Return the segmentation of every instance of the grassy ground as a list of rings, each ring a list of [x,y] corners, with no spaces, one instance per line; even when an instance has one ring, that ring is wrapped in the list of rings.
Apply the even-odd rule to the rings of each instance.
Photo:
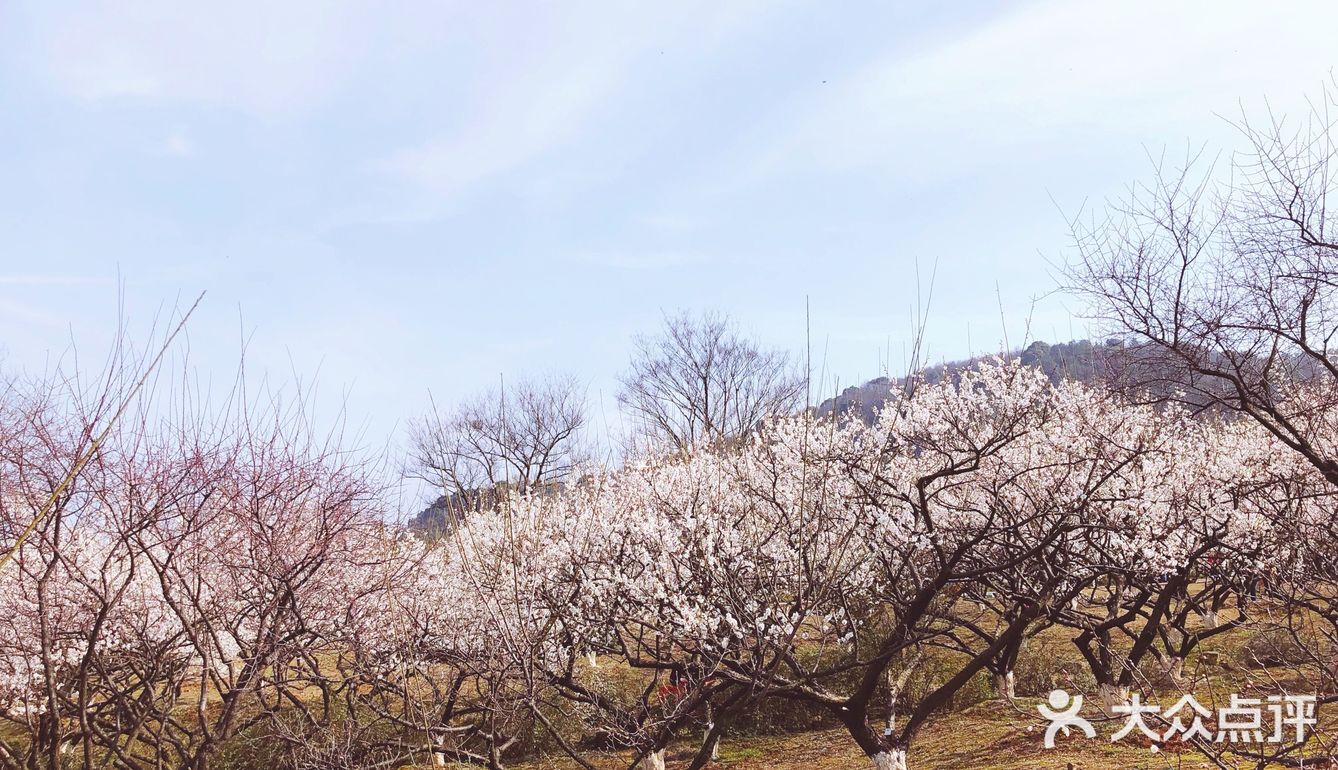
[[[1017,672],[1020,695],[1013,706],[995,696],[984,673],[977,675],[948,709],[930,719],[911,748],[909,763],[914,770],[1184,770],[1215,767],[1206,758],[1192,751],[1151,751],[1149,743],[1129,737],[1116,744],[1109,739],[1124,721],[1099,721],[1091,680],[1071,642],[1072,631],[1050,627],[1028,641]],[[792,705],[769,702],[770,709],[751,721],[752,733],[728,735],[721,743],[721,760],[709,766],[713,770],[831,770],[872,767],[843,729],[824,729],[795,711]],[[1284,663],[1260,661],[1248,648],[1258,634],[1257,629],[1239,628],[1210,639],[1190,658],[1181,681],[1157,680],[1155,673],[1138,688],[1154,690],[1152,702],[1167,706],[1189,691],[1211,708],[1224,706],[1229,692],[1256,698],[1280,692],[1311,693],[1299,670]],[[1076,733],[1059,737],[1057,749],[1044,749],[1043,736],[1047,723],[1035,710],[1048,690],[1057,686],[1072,692],[1086,692],[1087,701],[1081,715],[1095,722],[1099,736],[1089,740]],[[267,741],[252,738],[235,740],[226,755],[213,764],[220,767],[249,769],[276,765],[267,755]],[[509,760],[507,766],[519,770],[579,770],[577,763],[552,754],[527,761]],[[698,746],[687,736],[668,750],[668,767],[675,770],[687,767]],[[609,663],[600,667],[601,676],[626,678],[625,688],[635,692],[645,685],[643,673]],[[600,770],[625,770],[632,757],[625,753],[612,753],[591,759]],[[935,668],[933,655],[918,664],[928,679],[919,686],[935,686],[944,672]],[[1338,732],[1338,721],[1329,713],[1324,720],[1330,736]],[[1312,756],[1328,749],[1326,744],[1312,746]],[[1307,762],[1305,768],[1330,767]],[[1271,608],[1259,605],[1261,615]],[[8,731],[0,724],[0,736]]]
[[[1151,751],[1150,742],[1129,736],[1114,744],[1109,737],[1123,726],[1123,717],[1103,722],[1088,683],[1076,683],[1055,675],[1043,684],[1034,674],[1030,692],[1020,695],[1013,706],[987,695],[935,717],[922,729],[910,751],[909,764],[913,770],[1182,770],[1217,767],[1193,749]],[[1256,632],[1239,628],[1211,639],[1192,655],[1182,682],[1158,681],[1153,702],[1168,706],[1189,691],[1211,708],[1225,705],[1227,692],[1256,697],[1285,691],[1308,692],[1306,685],[1286,665],[1264,668],[1253,662],[1244,645]],[[821,729],[780,735],[736,735],[722,740],[720,761],[708,766],[715,770],[831,770],[872,767],[843,729]],[[1093,721],[1099,735],[1088,740],[1075,731],[1070,736],[1058,735],[1056,749],[1044,749],[1043,737],[1047,722],[1034,710],[1049,686],[1089,692],[1081,715]],[[1029,663],[1051,673],[1082,667],[1065,629],[1053,628],[1028,641]],[[576,770],[580,767],[566,758],[551,757],[512,765],[522,770]],[[668,768],[686,768],[698,746],[688,740],[669,747]],[[600,770],[625,770],[631,759],[629,754],[611,754],[593,759]],[[1203,666],[1200,655],[1211,651],[1214,662]],[[1335,727],[1332,715],[1324,720],[1330,731]],[[983,674],[976,687],[988,687]]]
[[[909,765],[915,770],[1149,770],[1209,768],[1207,761],[1195,754],[1154,753],[1131,738],[1119,743],[1110,743],[1109,736],[1116,726],[1098,725],[1099,737],[1089,740],[1075,734],[1067,739],[1061,735],[1054,750],[1043,748],[1044,723],[995,700],[945,715],[925,727],[910,754]],[[871,767],[843,729],[774,736],[743,737],[722,741],[720,761],[709,766],[715,770],[837,770]],[[696,747],[686,743],[669,749],[668,768],[686,768]],[[569,761],[555,758],[515,766],[524,770],[570,770],[579,766]],[[625,754],[600,757],[596,764],[603,770],[623,770],[631,758]]]

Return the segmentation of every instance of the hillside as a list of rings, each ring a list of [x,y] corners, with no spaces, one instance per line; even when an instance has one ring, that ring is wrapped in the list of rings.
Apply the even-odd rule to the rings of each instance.
[[[1131,350],[1114,341],[1096,345],[1088,340],[1052,344],[1037,340],[1021,350],[1011,351],[1007,356],[1016,357],[1025,365],[1039,367],[1054,383],[1066,378],[1086,381],[1109,378],[1115,352],[1126,354]],[[834,413],[843,416],[856,415],[865,422],[871,422],[877,409],[904,386],[904,380],[879,377],[861,385],[845,388],[838,396],[823,401],[817,408],[817,414],[824,416]],[[494,501],[490,492],[478,490],[466,495],[442,495],[413,517],[410,526],[416,531],[433,536],[449,529],[452,521],[469,512],[485,508]],[[979,356],[974,358],[942,363],[926,368],[922,374],[923,382],[930,384],[956,378],[963,372],[994,356]]]
[[[1039,367],[1053,382],[1070,379],[1086,382],[1109,377],[1112,353],[1128,351],[1117,341],[1095,344],[1088,340],[1051,344],[1037,340],[1021,350],[1009,352],[1007,357],[1017,357],[1023,365]],[[834,413],[844,416],[853,415],[866,422],[872,421],[877,409],[906,384],[904,378],[878,377],[859,386],[847,387],[836,396],[822,402],[817,408],[817,414],[825,416]],[[938,364],[925,369],[921,376],[925,383],[932,384],[957,377],[961,373],[994,356],[990,355]]]

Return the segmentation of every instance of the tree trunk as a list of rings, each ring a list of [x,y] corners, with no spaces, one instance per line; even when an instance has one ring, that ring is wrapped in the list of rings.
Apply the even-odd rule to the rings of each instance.
[[[431,765],[435,767],[443,767],[447,765],[447,755],[444,745],[446,741],[446,735],[439,735],[428,733],[426,737],[426,746],[430,759]]]
[[[1165,663],[1165,669],[1168,676],[1173,680],[1178,682],[1183,678],[1185,661],[1184,657],[1176,656],[1167,656]]]
[[[907,758],[905,749],[895,748],[878,753],[871,757],[875,770],[908,770]]]
[[[645,755],[641,761],[641,766],[642,770],[665,770],[665,749],[661,748]]]
[[[996,692],[999,696],[1011,700],[1016,699],[1015,680],[1015,676],[1013,671],[1010,670],[1002,673],[996,673],[993,678]]]
[[[588,651],[583,654],[586,662],[590,668],[595,668],[598,666],[597,655],[595,651]]]
[[[1104,708],[1107,712],[1111,712],[1114,706],[1119,705],[1127,705],[1130,700],[1130,688],[1126,686],[1122,686],[1115,684],[1101,684],[1099,688],[1099,695]]]

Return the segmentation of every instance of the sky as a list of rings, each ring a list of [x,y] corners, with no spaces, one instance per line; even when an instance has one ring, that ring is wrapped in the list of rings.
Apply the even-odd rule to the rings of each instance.
[[[570,371],[586,382],[598,421],[617,424],[617,374],[626,367],[632,339],[677,310],[729,312],[749,335],[811,357],[824,392],[903,370],[918,308],[928,305],[926,335],[931,361],[1089,334],[1080,306],[1054,291],[1067,248],[1066,215],[1099,208],[1149,173],[1149,156],[1227,155],[1240,145],[1231,118],[1296,113],[1334,76],[1338,4],[1328,2],[1024,3],[789,2],[549,3],[264,1],[58,3],[9,1],[0,14],[0,367],[38,371],[106,347],[119,323],[143,340],[153,325],[208,292],[187,330],[190,366],[203,378],[231,381],[244,347],[247,372],[318,385],[317,408],[344,415],[366,445],[400,447],[408,420],[509,378]]]

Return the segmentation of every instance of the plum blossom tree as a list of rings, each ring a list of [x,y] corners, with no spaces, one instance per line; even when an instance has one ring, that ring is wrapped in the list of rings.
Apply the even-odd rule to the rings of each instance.
[[[91,422],[76,399],[61,399],[39,382],[27,393],[11,393],[2,408],[23,413],[0,443],[0,478],[5,479],[2,514],[9,532],[26,525],[28,534],[7,563],[0,603],[10,620],[0,632],[3,714],[21,738],[0,745],[0,766],[58,768],[75,752],[84,766],[206,768],[229,739],[269,721],[305,687],[326,634],[340,619],[339,589],[350,584],[349,572],[384,551],[376,544],[384,532],[375,484],[356,458],[308,436],[302,414],[281,409],[208,414],[181,403],[176,409],[155,411],[146,404],[95,443],[72,478],[67,473]]]
[[[1146,450],[1108,436],[1126,416],[1110,396],[1073,385],[1057,390],[1037,371],[1000,363],[964,374],[959,382],[914,388],[872,427],[802,417],[775,421],[743,444],[706,446],[684,457],[634,465],[599,485],[580,505],[599,511],[600,544],[569,576],[575,601],[567,643],[597,646],[640,670],[676,673],[676,711],[658,723],[658,735],[635,736],[649,725],[603,704],[568,672],[551,679],[561,692],[620,719],[628,743],[654,754],[690,709],[727,717],[730,710],[766,697],[802,701],[825,710],[844,725],[877,767],[901,767],[918,728],[976,673],[1002,658],[1033,625],[1073,599],[1095,575],[1067,569],[1068,549],[1088,528],[1089,508]],[[946,683],[907,705],[899,722],[891,704],[878,705],[878,691],[895,661],[924,646],[950,651],[956,670]],[[990,630],[961,608],[968,593],[1006,601],[1005,622]],[[563,510],[555,519],[579,518],[579,511]],[[887,717],[879,723],[873,713],[885,706]]]
[[[1211,617],[1233,583],[1250,583],[1250,595],[1260,588],[1287,609],[1285,616],[1319,618],[1326,628],[1318,633],[1312,624],[1282,623],[1284,636],[1309,655],[1308,676],[1316,692],[1333,692],[1332,666],[1321,662],[1338,626],[1331,599],[1336,577],[1332,557],[1331,499],[1338,484],[1338,443],[1334,420],[1338,410],[1338,258],[1333,206],[1334,127],[1330,113],[1336,99],[1331,85],[1300,119],[1271,115],[1262,123],[1245,117],[1237,124],[1246,150],[1232,156],[1226,175],[1194,156],[1178,169],[1159,162],[1151,179],[1098,218],[1073,222],[1074,255],[1067,272],[1069,287],[1090,302],[1091,313],[1132,345],[1130,383],[1135,391],[1167,393],[1199,410],[1216,411],[1251,421],[1271,437],[1273,450],[1292,454],[1310,469],[1263,468],[1259,479],[1239,478],[1237,487],[1255,487],[1242,500],[1269,523],[1277,536],[1255,559],[1228,546],[1223,558],[1206,542],[1201,567],[1188,570],[1208,577],[1207,613]],[[1221,574],[1234,558],[1235,576]]]
[[[1132,361],[1150,364],[1131,383],[1141,387],[1156,378],[1178,389],[1180,397],[1200,407],[1212,405],[1255,421],[1315,467],[1332,484],[1338,485],[1338,458],[1325,426],[1338,403],[1338,363],[1333,346],[1338,336],[1338,245],[1332,206],[1334,143],[1333,124],[1325,109],[1336,102],[1334,93],[1328,90],[1310,114],[1295,123],[1277,117],[1262,125],[1243,119],[1238,127],[1248,150],[1234,156],[1228,176],[1192,157],[1178,170],[1159,163],[1151,182],[1137,187],[1103,217],[1073,223],[1074,256],[1068,270],[1068,287],[1090,302],[1092,313],[1145,353]]]

